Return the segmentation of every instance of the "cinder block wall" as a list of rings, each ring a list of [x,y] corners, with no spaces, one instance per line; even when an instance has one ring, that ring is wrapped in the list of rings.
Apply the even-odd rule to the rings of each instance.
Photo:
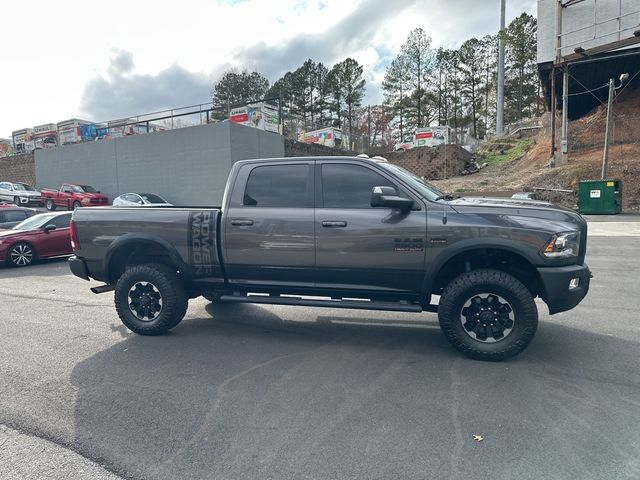
[[[168,131],[61,147],[55,149],[37,151],[35,157],[37,188],[58,188],[61,183],[68,182],[87,183],[108,195],[111,200],[122,193],[131,192],[146,192],[157,193],[176,205],[220,205],[228,174],[234,162],[242,159],[284,157],[284,142],[282,136],[240,125],[223,123],[184,128]]]
[[[4,181],[13,182],[23,182],[35,186],[36,182],[35,173],[35,162],[33,153],[19,155],[8,157],[0,158],[0,182]]]

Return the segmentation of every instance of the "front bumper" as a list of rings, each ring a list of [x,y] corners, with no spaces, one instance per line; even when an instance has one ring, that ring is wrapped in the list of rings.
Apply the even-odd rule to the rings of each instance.
[[[537,270],[542,282],[543,290],[541,296],[549,308],[549,314],[551,315],[572,309],[581,302],[588,292],[592,275],[587,265],[574,265],[559,267],[540,267]],[[570,288],[570,281],[577,278],[578,285],[574,288]]]
[[[69,266],[72,273],[76,276],[85,280],[89,280],[89,274],[88,269],[86,263],[84,259],[74,255],[69,258]]]
[[[19,197],[19,205],[22,206],[40,206],[42,205],[42,201],[41,197]]]

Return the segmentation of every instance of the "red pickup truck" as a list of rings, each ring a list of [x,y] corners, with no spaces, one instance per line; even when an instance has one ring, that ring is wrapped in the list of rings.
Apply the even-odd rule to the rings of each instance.
[[[102,194],[91,186],[87,185],[68,183],[62,184],[58,191],[50,189],[43,189],[41,192],[42,201],[48,210],[52,211],[59,207],[64,207],[68,209],[74,209],[84,206],[97,206],[109,204],[108,197]]]

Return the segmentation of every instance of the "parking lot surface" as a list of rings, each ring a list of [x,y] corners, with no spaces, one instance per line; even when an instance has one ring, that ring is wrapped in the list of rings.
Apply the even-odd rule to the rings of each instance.
[[[440,332],[434,315],[242,305],[213,305],[200,298],[191,301],[186,319],[166,337],[141,337],[129,333],[116,317],[111,294],[95,295],[88,291],[90,284],[70,275],[65,260],[52,260],[19,270],[0,268],[0,424],[46,439],[80,454],[124,478],[141,479],[442,479],[539,479],[543,478],[640,479],[640,297],[638,293],[639,249],[637,236],[590,236],[587,260],[594,273],[591,292],[576,310],[549,317],[543,304],[539,304],[541,323],[536,337],[524,354],[505,362],[490,364],[466,359],[450,347]],[[0,444],[0,465],[7,461]]]

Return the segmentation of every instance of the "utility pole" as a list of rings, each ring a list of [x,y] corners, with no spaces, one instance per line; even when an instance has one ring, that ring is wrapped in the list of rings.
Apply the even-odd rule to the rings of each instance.
[[[603,158],[601,178],[603,180],[607,177],[609,146],[610,131],[612,120],[612,114],[613,100],[615,91],[614,80],[612,77],[609,82],[609,91],[607,111],[607,117],[605,133],[604,151]]]
[[[563,92],[562,121],[562,128],[561,151],[561,155],[562,163],[568,163],[568,79],[569,75],[568,70],[568,65],[565,65],[563,71]]]
[[[506,0],[501,0],[500,26],[499,39],[498,79],[497,92],[497,107],[496,130],[496,136],[499,137],[503,135],[504,131],[504,98],[505,64],[505,44],[504,40],[505,30],[505,20]]]
[[[371,143],[371,105],[368,105],[368,153],[370,153],[372,147]]]
[[[563,0],[556,0],[556,19],[555,42],[555,58],[551,73],[551,111],[552,115],[551,124],[551,152],[549,166],[555,168],[557,159],[556,154],[556,118],[557,110],[556,87],[556,66],[562,62],[562,18]]]

